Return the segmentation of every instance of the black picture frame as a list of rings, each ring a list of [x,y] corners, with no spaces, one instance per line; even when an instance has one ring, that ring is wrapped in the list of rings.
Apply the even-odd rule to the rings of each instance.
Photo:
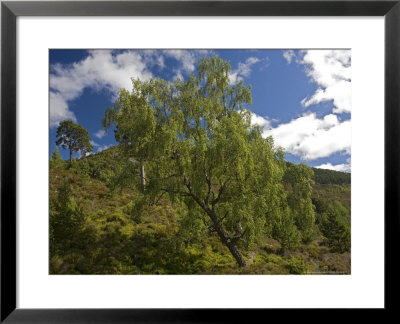
[[[208,310],[169,309],[16,309],[16,192],[17,188],[16,177],[16,36],[16,17],[21,16],[385,16],[385,22],[385,192],[385,311],[396,310],[397,305],[395,295],[399,280],[395,270],[393,257],[399,255],[397,250],[400,224],[399,215],[400,200],[399,189],[399,167],[400,145],[399,141],[400,111],[400,0],[390,1],[284,1],[259,1],[95,1],[86,2],[69,1],[1,1],[1,243],[1,322],[9,323],[160,323],[235,322],[242,318],[263,318],[267,310],[221,309]]]

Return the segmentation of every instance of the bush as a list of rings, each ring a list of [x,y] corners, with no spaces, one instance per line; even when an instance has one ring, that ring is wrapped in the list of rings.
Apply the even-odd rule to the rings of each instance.
[[[301,239],[301,234],[295,225],[293,217],[289,209],[288,209],[282,213],[277,221],[275,222],[272,233],[273,238],[280,242],[283,249],[295,249],[299,247]]]
[[[64,167],[65,164],[64,161],[61,156],[59,152],[58,148],[57,146],[54,152],[53,151],[52,157],[50,160],[50,168],[53,168]]]
[[[350,251],[351,241],[350,227],[345,217],[339,208],[334,205],[330,205],[329,209],[322,219],[322,223],[320,226],[321,231],[325,237],[328,245],[332,251],[337,252],[344,253],[342,252]]]
[[[286,265],[286,266],[291,274],[304,274],[308,273],[309,269],[308,265],[305,263],[303,258],[291,256],[289,260]]]
[[[86,217],[81,206],[76,202],[71,193],[71,184],[67,181],[65,181],[58,189],[58,195],[54,204],[55,208],[55,213],[50,218],[50,231],[51,247],[54,251],[59,249],[63,250],[67,249],[71,246],[75,246],[79,243],[77,241],[79,234],[82,230],[85,223]]]

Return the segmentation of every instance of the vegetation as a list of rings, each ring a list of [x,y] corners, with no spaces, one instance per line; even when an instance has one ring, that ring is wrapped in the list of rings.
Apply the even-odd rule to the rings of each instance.
[[[316,183],[323,184],[336,184],[338,185],[351,184],[351,174],[349,173],[335,171],[331,170],[323,169],[318,169],[314,168],[314,180]]]
[[[263,139],[260,128],[250,124],[251,115],[245,106],[251,104],[251,90],[241,81],[231,86],[228,79],[230,65],[219,58],[205,58],[198,63],[198,74],[190,76],[188,80],[171,83],[158,79],[148,81],[132,80],[132,91],[121,90],[115,105],[106,111],[103,124],[106,130],[113,129],[118,145],[101,152],[66,163],[60,160],[57,149],[50,160],[50,272],[56,274],[73,273],[132,274],[187,274],[246,273],[297,274],[331,272],[350,273],[350,197],[350,184],[317,183],[313,170],[304,164],[286,164],[282,150],[275,147],[271,137]],[[326,199],[332,189],[337,199]]]
[[[69,120],[65,120],[59,124],[59,126],[57,129],[57,139],[56,144],[65,149],[69,149],[70,152],[69,157],[69,161],[72,162],[72,152],[80,152],[84,157],[87,153],[92,152],[93,148],[90,142],[90,136],[85,128]]]
[[[333,203],[329,204],[326,210],[321,216],[321,230],[325,237],[329,246],[332,250],[341,252],[350,251],[350,223],[346,216],[348,213],[345,207],[338,202]]]

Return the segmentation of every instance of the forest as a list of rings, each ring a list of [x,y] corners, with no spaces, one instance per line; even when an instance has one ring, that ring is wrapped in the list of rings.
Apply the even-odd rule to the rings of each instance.
[[[61,122],[57,130],[57,145],[70,151],[69,160],[64,161],[57,148],[51,155],[49,173],[50,190],[49,253],[50,274],[351,274],[351,174],[308,167],[305,163],[297,164],[286,162],[283,148],[275,147],[273,137],[264,138],[260,127],[251,123],[251,112],[245,108],[252,103],[251,88],[239,80],[235,85],[229,82],[230,64],[217,57],[200,59],[197,72],[184,81],[168,82],[159,78],[146,81],[132,79],[132,90],[121,89],[113,107],[106,109],[102,123],[105,131],[113,132],[118,145],[94,154],[88,133],[84,127],[68,120]],[[80,158],[73,158],[73,152],[79,152]]]

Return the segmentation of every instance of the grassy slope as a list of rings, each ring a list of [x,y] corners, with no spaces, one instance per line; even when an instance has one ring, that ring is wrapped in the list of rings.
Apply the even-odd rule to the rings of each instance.
[[[294,251],[282,251],[279,242],[269,238],[261,239],[256,246],[243,252],[250,265],[244,269],[238,269],[233,258],[227,250],[212,233],[204,233],[205,239],[193,239],[195,234],[187,233],[190,240],[184,241],[177,234],[180,222],[184,221],[182,208],[173,205],[167,200],[160,200],[157,205],[149,206],[145,204],[142,212],[137,213],[137,207],[141,200],[140,194],[129,188],[112,190],[113,186],[107,171],[121,168],[115,148],[89,157],[85,161],[78,161],[68,168],[63,165],[50,167],[50,213],[55,214],[54,208],[58,190],[66,178],[70,181],[74,198],[83,209],[86,216],[85,230],[82,238],[84,249],[71,249],[64,252],[52,254],[50,262],[51,273],[58,274],[75,273],[130,274],[182,273],[203,274],[238,273],[261,274],[274,274],[335,272],[350,273],[350,253],[332,253],[322,242],[321,236],[317,236],[314,241]],[[327,200],[337,200],[350,209],[350,174],[323,172],[321,178],[319,171],[315,170],[315,184],[312,197]],[[101,166],[102,173],[88,171],[87,163]],[[326,183],[329,178],[338,180],[338,184]]]

